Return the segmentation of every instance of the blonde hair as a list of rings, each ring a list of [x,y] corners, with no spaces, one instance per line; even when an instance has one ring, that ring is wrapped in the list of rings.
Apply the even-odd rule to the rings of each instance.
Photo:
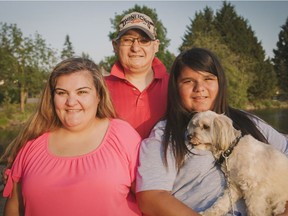
[[[7,147],[0,161],[7,163],[7,167],[11,166],[16,156],[19,151],[28,141],[36,138],[45,132],[52,131],[61,126],[62,124],[57,115],[55,109],[53,100],[54,90],[57,83],[58,78],[61,76],[82,71],[88,71],[91,75],[93,79],[94,85],[98,94],[100,100],[98,106],[96,117],[101,118],[114,118],[116,117],[112,102],[110,96],[109,92],[104,79],[97,65],[92,61],[88,59],[73,57],[65,60],[59,63],[53,70],[50,75],[47,83],[42,93],[40,98],[39,103],[35,111],[28,120],[20,131],[18,135]]]

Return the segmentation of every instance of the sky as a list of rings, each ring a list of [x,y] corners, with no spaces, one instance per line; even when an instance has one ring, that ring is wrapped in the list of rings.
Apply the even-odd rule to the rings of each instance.
[[[60,53],[64,46],[65,36],[69,35],[71,41],[76,54],[88,53],[91,58],[97,63],[102,60],[107,56],[113,55],[112,45],[108,35],[110,31],[114,31],[110,20],[115,18],[115,15],[120,15],[123,11],[133,7],[136,4],[140,6],[146,6],[156,11],[159,19],[167,30],[167,37],[170,41],[169,51],[176,55],[180,54],[178,50],[182,42],[182,39],[196,12],[200,12],[207,6],[213,9],[214,13],[221,9],[223,1],[196,1],[192,0],[180,1],[118,1],[44,1],[40,0],[36,1],[6,1],[0,0],[0,23],[16,24],[21,30],[25,37],[32,37],[37,31],[50,47],[56,50]],[[284,25],[288,16],[288,1],[233,1],[227,1],[234,5],[237,14],[247,20],[253,31],[265,50],[267,57],[274,57],[273,49],[275,49],[281,27]]]

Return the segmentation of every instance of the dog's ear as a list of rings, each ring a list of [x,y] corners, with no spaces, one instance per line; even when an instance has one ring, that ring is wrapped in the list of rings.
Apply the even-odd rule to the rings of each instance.
[[[215,145],[217,146],[216,148],[220,150],[227,150],[235,138],[235,132],[234,134],[235,129],[233,127],[232,120],[223,114],[216,117],[215,118],[213,122],[213,128],[212,133],[213,131],[213,136],[215,139]]]

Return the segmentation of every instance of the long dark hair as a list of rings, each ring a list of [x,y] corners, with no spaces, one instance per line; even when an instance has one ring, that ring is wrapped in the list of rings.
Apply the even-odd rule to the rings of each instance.
[[[228,103],[227,83],[224,71],[217,57],[209,50],[202,48],[192,48],[179,54],[172,65],[170,75],[168,87],[168,98],[167,103],[166,124],[164,136],[164,152],[166,164],[167,164],[167,149],[170,144],[175,157],[176,165],[179,169],[183,165],[185,156],[189,151],[185,143],[185,133],[187,125],[193,114],[182,105],[177,82],[183,68],[188,67],[195,71],[203,71],[211,73],[218,78],[219,91],[216,98],[213,110],[217,113],[226,115],[232,119],[235,128],[242,131],[242,134],[250,134],[259,140],[267,143],[267,141],[261,132],[257,128],[251,119],[252,115],[246,112],[230,107]]]

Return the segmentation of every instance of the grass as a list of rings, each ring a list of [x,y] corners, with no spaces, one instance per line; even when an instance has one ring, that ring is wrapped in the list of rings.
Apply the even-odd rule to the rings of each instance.
[[[19,104],[5,104],[5,106],[1,107],[0,110],[1,110],[0,115],[0,135],[1,133],[0,140],[0,145],[1,149],[5,148],[17,135],[19,131],[21,126],[30,116],[34,110],[35,108],[35,104],[28,104],[27,103],[25,112],[19,112],[20,108]]]

